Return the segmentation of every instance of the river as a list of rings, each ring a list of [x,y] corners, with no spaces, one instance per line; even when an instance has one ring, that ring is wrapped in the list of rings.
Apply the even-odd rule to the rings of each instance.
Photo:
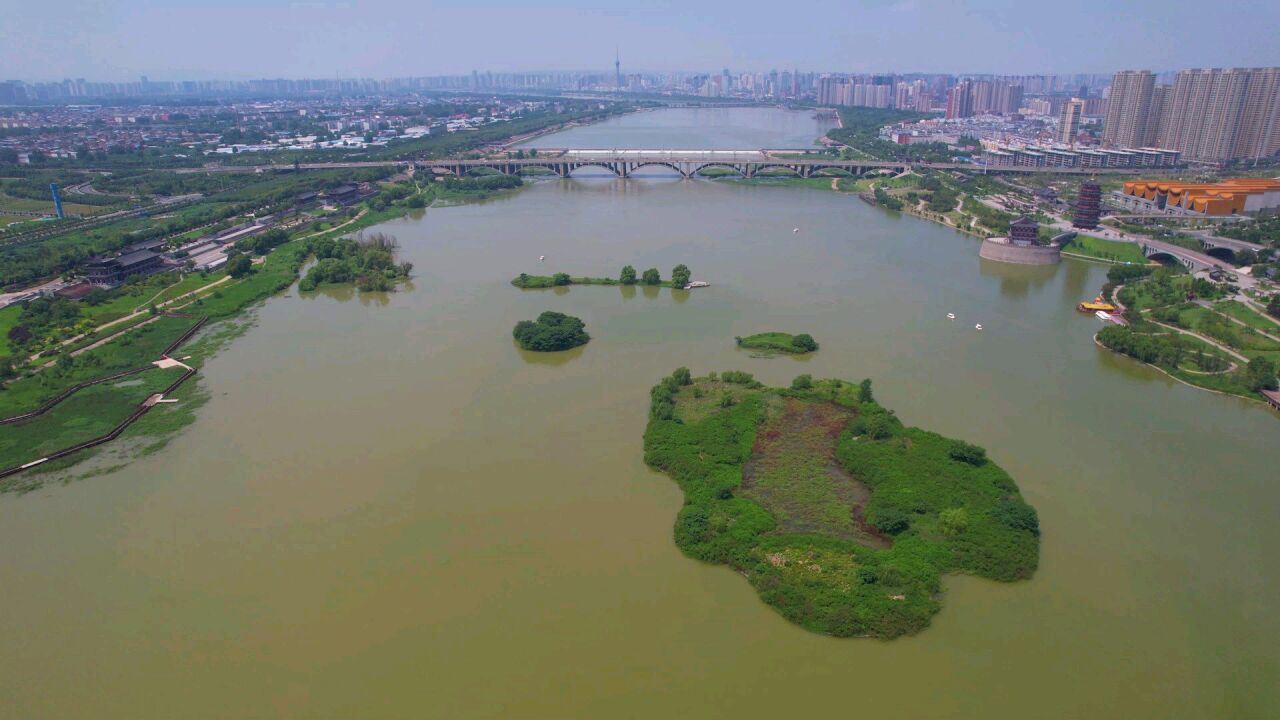
[[[202,368],[211,400],[166,448],[113,472],[0,500],[0,718],[437,717],[484,718],[777,717],[849,714],[912,718],[1260,718],[1280,715],[1280,624],[1274,611],[1280,588],[1276,419],[1262,406],[1189,388],[1092,344],[1098,321],[1073,309],[1103,283],[1104,267],[1071,260],[1043,269],[980,262],[977,241],[929,222],[893,215],[836,192],[705,180],[584,178],[546,180],[508,197],[387,223],[416,269],[412,287],[387,295],[285,293],[260,307],[255,326]],[[640,450],[651,384],[681,364],[699,373],[740,367],[775,385],[800,374],[874,380],[877,397],[907,422],[981,444],[1017,480],[1044,528],[1041,568],[1032,580],[1011,585],[949,576],[942,613],[918,636],[891,641],[830,639],[803,631],[772,612],[739,574],[682,557],[670,534],[682,496],[672,481],[644,467]],[[714,286],[692,292],[608,287],[521,292],[507,284],[521,270],[596,275],[684,262]],[[585,348],[552,357],[524,354],[512,344],[510,327],[549,308],[581,316],[594,338]],[[811,333],[823,348],[809,358],[753,359],[734,347],[733,337],[771,329]],[[597,129],[583,127],[561,137],[561,146]]]

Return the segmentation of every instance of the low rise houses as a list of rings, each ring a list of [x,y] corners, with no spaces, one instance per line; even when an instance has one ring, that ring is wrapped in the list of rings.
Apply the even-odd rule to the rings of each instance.
[[[1098,169],[1113,169],[1150,167],[1154,168],[1175,167],[1182,161],[1179,151],[1159,148],[1115,149],[1083,149],[1060,145],[1037,145],[1007,146],[991,142],[981,156],[980,163],[991,167],[1040,167]]]

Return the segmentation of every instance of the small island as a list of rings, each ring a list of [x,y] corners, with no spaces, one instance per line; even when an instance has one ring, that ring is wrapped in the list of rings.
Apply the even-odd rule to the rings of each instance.
[[[512,286],[523,289],[540,289],[581,285],[632,286],[637,285],[678,289],[687,289],[692,285],[691,272],[687,266],[680,264],[673,269],[669,280],[663,280],[657,268],[649,268],[638,276],[634,266],[627,265],[621,271],[617,279],[605,277],[577,277],[561,272],[550,275],[533,275],[522,273],[511,281]]]
[[[791,335],[787,333],[777,332],[766,332],[744,337],[734,337],[737,345],[743,348],[768,352],[779,352],[795,354],[803,354],[816,351],[819,347],[818,343],[808,334]]]
[[[871,381],[817,380],[802,374],[787,388],[767,388],[746,372],[728,371],[697,378],[681,367],[651,390],[650,418],[644,437],[645,462],[675,479],[686,497],[674,525],[674,541],[689,558],[727,565],[746,577],[762,598],[788,620],[814,632],[840,637],[890,638],[922,631],[941,608],[942,575],[957,572],[1005,582],[1030,578],[1038,566],[1040,528],[1037,512],[1023,500],[1012,478],[987,457],[984,448],[905,425],[872,397]]]
[[[299,291],[312,291],[323,285],[354,283],[360,291],[386,292],[395,290],[399,283],[409,278],[413,265],[408,262],[395,262],[400,245],[393,235],[377,232],[367,235],[360,233],[354,238],[322,238],[306,241],[305,250],[317,260],[299,282]]]
[[[566,350],[586,344],[591,338],[586,332],[584,322],[579,318],[552,311],[545,311],[534,321],[519,321],[513,329],[513,336],[522,349],[535,352],[550,352]]]

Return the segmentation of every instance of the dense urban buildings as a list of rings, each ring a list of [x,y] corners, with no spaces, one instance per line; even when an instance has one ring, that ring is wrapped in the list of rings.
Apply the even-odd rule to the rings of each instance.
[[[1149,71],[1125,71],[1115,74],[1111,87],[1103,141],[1107,146],[1133,146],[1150,145],[1177,150],[1188,160],[1219,163],[1237,159],[1270,157],[1280,150],[1280,68],[1185,69],[1177,73],[1171,86],[1155,86],[1155,75]]]

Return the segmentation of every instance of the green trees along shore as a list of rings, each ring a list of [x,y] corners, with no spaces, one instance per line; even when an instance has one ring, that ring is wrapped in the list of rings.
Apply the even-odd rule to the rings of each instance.
[[[1038,566],[1040,529],[1036,511],[1023,500],[1014,481],[976,446],[906,425],[873,399],[869,380],[861,384],[799,376],[788,389],[765,387],[746,372],[731,371],[695,378],[683,367],[651,389],[650,419],[644,437],[645,462],[676,480],[686,498],[674,525],[675,542],[688,557],[727,565],[744,575],[764,600],[791,621],[813,631],[835,636],[889,638],[921,631],[941,607],[941,575],[961,572],[1004,582],[1029,578]]]

